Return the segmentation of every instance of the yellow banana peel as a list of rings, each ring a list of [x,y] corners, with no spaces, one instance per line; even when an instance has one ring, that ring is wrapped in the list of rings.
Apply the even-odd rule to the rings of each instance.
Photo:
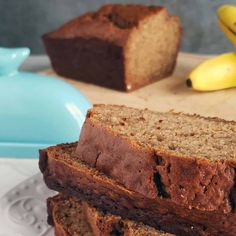
[[[211,91],[224,89],[234,87],[236,87],[236,53],[232,52],[233,53],[226,53],[205,61],[196,67],[189,75],[189,77],[186,82],[187,86],[191,87],[196,90],[201,91]],[[236,45],[236,6],[230,5],[224,5],[219,8],[217,12],[218,22],[221,29],[227,37],[232,43]]]
[[[236,45],[236,6],[230,5],[224,5],[220,7],[217,12],[218,22],[221,29],[230,41],[235,45]]]
[[[236,53],[226,53],[221,55],[205,61],[198,66],[190,73],[189,78],[186,82],[188,87],[191,87],[196,90],[201,91],[211,91],[224,89],[234,87],[236,87]]]

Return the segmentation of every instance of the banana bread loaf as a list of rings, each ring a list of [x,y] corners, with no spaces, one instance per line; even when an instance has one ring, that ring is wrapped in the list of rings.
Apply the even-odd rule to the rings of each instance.
[[[61,194],[56,196],[48,199],[47,204],[48,205],[49,221],[54,227],[56,236],[112,236],[112,235],[117,236],[121,235],[128,236],[172,236],[170,234],[155,230],[155,229],[133,221],[120,219],[121,217],[109,214],[105,214],[97,209],[92,207],[86,202],[81,202],[77,201],[70,197],[67,197]]]
[[[225,121],[217,118],[206,118],[195,115],[189,115],[171,112],[165,113],[154,112],[147,110],[140,110],[123,106],[109,105],[95,105],[92,109],[88,111],[87,117],[82,129],[80,139],[76,153],[77,158],[107,175],[129,189],[140,193],[149,198],[155,199],[160,198],[164,198],[186,207],[209,211],[213,211],[218,210],[227,213],[233,210],[236,201],[235,188],[236,146],[236,122]]]
[[[76,143],[71,144],[63,144],[51,147],[40,151],[39,167],[44,176],[45,182],[49,188],[65,194],[69,196],[74,196],[76,199],[86,201],[91,205],[97,208],[125,218],[140,222],[160,230],[178,235],[185,235],[189,236],[202,235],[216,236],[220,235],[229,236],[236,236],[236,213],[232,212],[223,214],[221,211],[203,211],[195,209],[188,209],[166,198],[158,198],[154,199],[146,197],[139,193],[126,189],[120,184],[93,168],[83,163],[75,156]]]
[[[48,33],[43,36],[43,41],[47,52],[50,58],[53,69],[60,75],[120,90],[125,90],[130,91],[168,76],[173,72],[179,47],[181,34],[179,19],[175,16],[170,16],[165,8],[156,6],[130,5],[123,5],[116,4],[104,6],[96,12],[90,12],[67,23],[53,32]]]

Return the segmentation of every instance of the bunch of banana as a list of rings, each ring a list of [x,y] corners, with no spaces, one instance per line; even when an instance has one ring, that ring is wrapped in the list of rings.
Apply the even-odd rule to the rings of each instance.
[[[233,53],[226,53],[205,61],[198,66],[190,73],[189,78],[186,82],[187,86],[191,87],[196,90],[201,91],[211,91],[223,89],[227,88],[236,87],[236,53],[232,52]],[[225,34],[232,43],[236,45],[236,6],[228,5],[222,5],[218,10],[218,20],[220,27]]]

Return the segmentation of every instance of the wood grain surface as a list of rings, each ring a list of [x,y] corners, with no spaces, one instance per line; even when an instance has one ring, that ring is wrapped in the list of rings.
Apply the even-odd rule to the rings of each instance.
[[[163,111],[174,110],[178,112],[195,113],[207,116],[220,117],[229,120],[236,120],[236,88],[213,92],[196,92],[186,86],[185,81],[190,71],[202,61],[209,57],[207,56],[198,55],[183,53],[179,53],[177,64],[174,74],[170,77],[154,83],[138,90],[130,93],[121,92],[82,82],[69,79],[66,80],[81,91],[92,103],[100,103],[121,104],[141,108],[148,108],[152,110]],[[49,75],[53,75],[57,76],[52,69],[40,71]],[[61,80],[63,78],[58,76]]]

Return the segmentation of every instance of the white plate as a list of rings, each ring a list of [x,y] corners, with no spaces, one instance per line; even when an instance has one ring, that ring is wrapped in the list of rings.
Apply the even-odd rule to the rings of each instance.
[[[43,178],[41,173],[40,173],[33,176],[15,187],[3,196],[0,200],[0,236],[53,236],[53,229],[47,223],[47,218],[46,199],[50,196],[55,195],[55,192],[48,189],[44,183]]]

